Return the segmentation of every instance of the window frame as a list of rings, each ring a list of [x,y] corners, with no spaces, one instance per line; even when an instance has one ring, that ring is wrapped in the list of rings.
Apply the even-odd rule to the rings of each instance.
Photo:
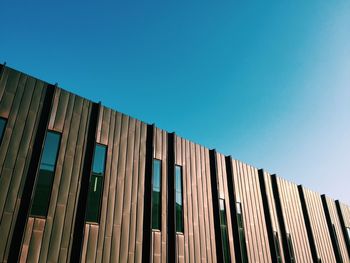
[[[97,142],[95,142],[95,144],[93,156],[93,161],[91,167],[89,182],[89,186],[88,190],[87,201],[84,220],[85,220],[85,223],[92,225],[98,225],[100,224],[102,205],[104,189],[104,185],[106,168],[107,157],[108,151],[108,146]],[[103,166],[103,173],[101,177],[102,177],[101,190],[99,198],[97,219],[97,222],[89,220],[87,220],[87,215],[89,203],[90,184],[93,176],[93,168],[96,155],[96,150],[97,146],[101,146],[105,148],[105,152]]]
[[[240,246],[240,252],[242,260],[242,262],[249,262],[248,253],[246,240],[244,223],[243,212],[243,208],[241,202],[236,202],[235,206],[236,210],[236,217],[238,229],[239,238]],[[241,225],[240,227],[238,215],[239,217],[240,215],[240,221]]]
[[[229,240],[228,220],[227,216],[226,205],[225,199],[221,198],[219,198],[219,212],[220,228],[220,232],[221,230],[222,231],[222,227],[224,226],[226,230],[226,244],[224,244],[223,236],[222,232],[221,233],[221,241],[224,251],[223,250],[224,257],[224,261],[227,262],[231,262],[231,254]],[[225,220],[225,226],[223,223],[221,219],[222,219],[222,213],[221,215],[222,208],[221,210],[221,206],[222,204]],[[227,251],[227,259],[226,257],[225,250]],[[226,250],[225,248],[226,246]]]
[[[162,160],[155,158],[153,158],[152,163],[152,201],[151,205],[152,221],[151,223],[152,231],[157,232],[161,232],[162,228],[162,201],[161,203],[162,197],[162,169],[163,163],[162,165]],[[155,162],[159,162],[160,165],[159,166],[159,189],[160,196],[159,209],[159,228],[154,228],[153,225],[154,220],[153,215],[153,211],[154,203],[153,205],[154,199],[153,201],[154,183],[154,172],[155,172],[154,168],[154,164]]]
[[[36,172],[35,178],[35,182],[32,193],[30,206],[29,215],[30,217],[47,219],[47,216],[50,204],[52,194],[52,190],[55,178],[56,171],[58,158],[60,153],[62,140],[62,133],[52,130],[46,130],[45,135],[45,136],[42,148],[41,147],[40,159]],[[45,215],[41,215],[35,214],[32,211],[37,189],[40,173],[43,155],[45,148],[47,140],[48,134],[50,133],[58,135],[59,135],[58,146],[56,154],[55,162],[53,170],[53,175],[48,198]]]
[[[176,234],[183,235],[184,233],[184,206],[183,189],[183,167],[180,165],[175,164],[174,172],[175,172],[175,209],[175,230]],[[177,231],[177,221],[176,219],[177,215],[176,208],[176,178],[177,174],[176,173],[176,168],[179,167],[180,171],[180,176],[181,182],[180,187],[181,185],[181,219],[181,230],[183,231]]]
[[[293,263],[297,262],[296,261],[294,249],[294,247],[291,234],[289,233],[287,233],[287,240],[288,250],[290,257],[290,261]]]
[[[276,259],[278,263],[282,263],[282,258],[280,242],[278,233],[277,231],[273,231],[273,235],[274,245],[276,255]]]

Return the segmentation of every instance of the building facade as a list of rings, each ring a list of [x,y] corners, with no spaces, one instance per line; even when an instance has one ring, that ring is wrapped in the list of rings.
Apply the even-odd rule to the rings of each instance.
[[[327,196],[319,194],[282,178],[202,146],[116,111],[68,92],[60,88],[17,71],[4,65],[0,66],[0,262],[331,262],[350,262],[350,207]]]

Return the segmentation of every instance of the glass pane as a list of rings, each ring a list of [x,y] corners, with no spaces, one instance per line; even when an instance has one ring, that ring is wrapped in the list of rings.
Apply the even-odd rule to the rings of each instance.
[[[223,199],[219,199],[220,218],[220,225],[222,240],[223,249],[224,257],[224,261],[227,262],[231,262],[230,257],[229,244],[227,228],[227,220],[226,216],[225,203]]]
[[[57,159],[60,142],[61,135],[57,133],[53,132],[47,132],[40,164],[36,186],[31,210],[31,215],[42,216],[46,216],[50,199],[55,170],[55,167]]]
[[[182,196],[182,171],[181,166],[175,166],[175,186],[176,210],[176,232],[183,232],[183,208],[182,201],[183,203]]]
[[[106,146],[100,145],[97,144],[95,148],[94,158],[93,167],[93,173],[96,175],[101,175],[101,177],[104,173],[105,166],[106,148]]]
[[[241,245],[241,252],[242,262],[248,262],[248,258],[247,251],[246,243],[244,229],[243,217],[242,212],[242,207],[240,202],[238,202],[236,203],[237,221],[239,233],[240,247]]]
[[[99,221],[99,216],[101,204],[101,197],[103,190],[103,183],[104,177],[103,179],[105,168],[105,161],[107,149],[106,146],[96,144],[95,149],[93,164],[92,172],[89,185],[88,199],[87,202],[86,221],[98,223]]]
[[[274,244],[276,253],[277,261],[278,262],[282,262],[280,251],[280,247],[279,242],[278,233],[276,232],[274,232]]]
[[[153,162],[153,172],[152,181],[153,185],[152,200],[152,229],[156,229],[160,230],[161,224],[161,161],[159,160],[154,159]]]
[[[6,125],[6,120],[2,118],[0,118],[0,144],[4,133],[4,132]]]
[[[347,232],[349,241],[350,241],[350,228],[347,228]]]
[[[288,247],[290,255],[290,258],[291,262],[295,262],[295,258],[293,245],[292,242],[291,236],[288,232],[287,237]]]

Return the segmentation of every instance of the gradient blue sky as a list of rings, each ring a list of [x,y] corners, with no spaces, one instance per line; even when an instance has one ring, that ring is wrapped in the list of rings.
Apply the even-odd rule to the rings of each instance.
[[[1,16],[0,61],[7,61],[8,65],[52,83],[58,82],[61,87],[150,123],[154,122],[160,127],[206,146],[212,148],[258,167],[350,204],[350,2],[346,0],[332,1],[248,1],[146,1],[66,1],[22,1],[13,0],[1,2]]]

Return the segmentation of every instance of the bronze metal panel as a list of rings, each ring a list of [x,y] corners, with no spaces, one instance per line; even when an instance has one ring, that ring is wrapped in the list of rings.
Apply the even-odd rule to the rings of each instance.
[[[119,153],[119,157],[117,173],[117,186],[115,206],[114,214],[113,227],[112,243],[111,252],[111,260],[115,260],[119,259],[120,245],[121,227],[122,219],[124,188],[125,175],[126,157],[127,153],[128,131],[129,121],[129,117],[122,115],[122,126],[120,144]]]
[[[30,242],[28,249],[28,252],[27,261],[32,262],[39,262],[39,257],[40,249],[43,237],[43,233],[45,225],[45,219],[39,218],[35,218],[31,237]]]
[[[345,240],[342,230],[339,218],[337,212],[335,202],[333,199],[327,196],[325,196],[332,224],[334,224],[337,237],[342,258],[344,262],[350,262],[350,260],[349,256],[347,252]]]
[[[33,139],[37,127],[39,116],[44,98],[44,88],[47,84],[6,67],[0,83],[0,87],[2,91],[3,95],[0,102],[0,116],[8,118],[0,150],[0,235],[3,241],[0,244],[0,261],[6,260],[8,255],[11,237],[14,227],[14,223],[16,220],[25,177],[30,159],[33,143]]]
[[[26,262],[27,260],[29,244],[30,242],[33,229],[34,222],[34,218],[30,217],[29,219],[28,217],[28,227],[27,227],[24,235],[22,248],[19,262]]]
[[[109,203],[111,191],[115,193],[114,188],[115,187],[111,187],[111,168],[112,164],[111,162],[113,154],[113,150],[115,123],[116,117],[115,119],[116,114],[113,110],[109,115],[110,119],[108,121],[108,127],[105,127],[105,130],[109,127],[108,136],[108,141],[106,142],[107,148],[106,164],[105,171],[104,182],[103,189],[104,187],[103,193],[102,200],[101,212],[100,219],[98,239],[96,257],[96,262],[102,262],[103,257],[103,253],[104,247],[103,247],[106,235],[106,226],[107,210]],[[103,109],[104,111],[104,106]]]
[[[306,188],[302,187],[304,193],[305,201],[310,220],[310,225],[314,239],[315,244],[318,257],[324,262],[336,262],[336,258],[332,252],[332,246],[331,239],[329,233],[325,216],[323,210],[322,202],[321,198],[319,194],[310,190]]]
[[[121,134],[122,120],[122,113],[115,113],[114,120],[115,118],[115,126],[113,134],[109,136],[110,144],[108,144],[108,151],[112,151],[112,157],[107,156],[106,167],[110,165],[111,167],[110,171],[110,175],[107,174],[108,171],[106,169],[106,176],[110,178],[108,192],[108,202],[108,206],[105,224],[105,234],[103,249],[103,262],[110,262],[112,236],[114,227],[113,226],[114,219],[116,198],[117,182],[118,177],[117,176],[118,167],[119,159],[119,154]],[[103,225],[103,221],[101,221],[101,228]],[[109,147],[111,143],[112,147]],[[104,207],[104,204],[101,205]]]
[[[51,111],[51,115],[50,116],[48,128],[50,130],[54,130],[54,125],[57,112],[58,105],[60,97],[61,89],[56,89],[55,95],[54,96],[53,103]]]
[[[298,194],[297,185],[278,177],[277,179],[278,189],[280,194],[284,220],[286,225],[286,231],[291,234],[292,241],[294,249],[296,260],[299,262],[312,262],[312,257],[310,249],[308,242],[308,238],[302,211],[300,200]]]
[[[341,225],[342,225],[343,234],[345,241],[348,253],[350,256],[350,237],[347,228],[350,228],[350,207],[342,203],[338,200],[336,202],[337,210]]]
[[[85,224],[85,228],[84,235],[82,251],[81,260],[82,262],[86,262],[87,249],[88,245],[89,235],[90,228],[90,224]]]
[[[54,125],[54,127],[53,125],[55,131],[62,132],[67,110],[70,97],[70,93],[64,90],[61,90],[60,95],[59,101],[55,118]]]
[[[228,236],[230,251],[231,262],[235,262],[234,238],[233,235],[233,227],[231,223],[232,222],[231,218],[231,214],[230,205],[230,198],[228,190],[227,182],[226,167],[225,160],[225,156],[219,153],[216,153],[218,172],[218,188],[220,192],[221,190],[221,197],[219,194],[219,198],[223,198],[225,201],[225,205],[227,221],[227,226]]]

